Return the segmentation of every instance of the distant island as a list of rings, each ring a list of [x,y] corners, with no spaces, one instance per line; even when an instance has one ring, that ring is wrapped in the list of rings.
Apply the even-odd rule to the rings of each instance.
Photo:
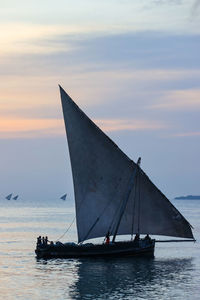
[[[182,196],[176,197],[173,199],[182,200],[200,200],[200,195],[195,196],[193,195],[188,195],[186,196]]]

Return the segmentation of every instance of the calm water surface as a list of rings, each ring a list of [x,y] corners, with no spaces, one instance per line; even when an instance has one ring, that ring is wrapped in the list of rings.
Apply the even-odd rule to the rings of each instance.
[[[200,299],[200,247],[199,243],[200,237],[200,201],[191,201],[177,200],[174,204],[194,227],[194,233],[197,243],[182,243],[156,244],[155,259],[136,259],[130,258],[122,259],[73,259],[63,260],[59,259],[45,260],[37,260],[34,253],[35,241],[38,235],[48,235],[50,239],[55,240],[61,236],[74,217],[74,210],[66,201],[53,204],[49,204],[36,207],[30,204],[28,205],[19,201],[2,201],[0,215],[0,299],[116,299]],[[62,241],[76,240],[75,225]]]

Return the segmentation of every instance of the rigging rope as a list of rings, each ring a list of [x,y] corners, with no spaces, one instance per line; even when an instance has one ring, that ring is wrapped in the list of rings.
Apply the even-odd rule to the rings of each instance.
[[[84,199],[83,198],[80,204],[79,208],[76,213],[72,221],[67,229],[56,241],[58,241],[63,237],[64,237],[69,230],[73,224],[76,218],[76,216],[80,210],[82,206],[83,202]]]
[[[84,238],[83,241],[86,240],[89,235],[100,219],[103,215],[107,209],[111,204],[113,202],[114,198],[110,201],[112,202],[108,202],[106,206],[105,206],[103,210],[99,216],[95,221],[91,227],[90,228],[88,232]]]
[[[70,224],[67,229],[56,241],[56,242],[60,240],[60,239],[64,237],[69,230],[73,224],[76,218],[76,216],[75,216]]]
[[[111,235],[114,231],[114,229],[116,224],[113,223],[117,223],[117,222],[116,218],[119,213],[122,203],[120,201],[119,204],[116,210],[114,216],[113,214],[113,219],[112,219],[109,227],[108,230],[110,233]]]

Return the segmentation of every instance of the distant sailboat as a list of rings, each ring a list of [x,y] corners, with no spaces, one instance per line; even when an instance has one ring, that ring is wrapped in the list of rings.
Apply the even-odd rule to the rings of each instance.
[[[148,234],[173,237],[186,238],[179,241],[194,241],[191,225],[166,197],[152,182],[140,166],[141,158],[135,163],[92,121],[88,117],[75,103],[61,87],[60,88],[62,105],[71,162],[74,187],[76,210],[76,221],[78,236],[78,244],[57,242],[56,244],[41,240],[40,236],[37,242],[37,246],[35,251],[38,258],[64,257],[121,256],[154,255],[155,242],[160,242],[150,238]],[[105,238],[106,242],[100,244],[82,243],[90,239],[100,237]],[[130,235],[130,239],[122,242],[115,240],[118,235]],[[140,237],[141,234],[146,235],[145,239]],[[167,240],[167,242],[177,241],[177,240]],[[112,242],[109,241],[112,235]]]
[[[4,198],[8,199],[6,200],[11,200],[12,194],[13,193],[10,194]]]
[[[65,194],[61,197],[59,198],[62,199],[64,202],[66,200],[67,194]]]
[[[17,200],[19,196],[20,195],[15,195],[17,196],[13,197],[13,200]]]

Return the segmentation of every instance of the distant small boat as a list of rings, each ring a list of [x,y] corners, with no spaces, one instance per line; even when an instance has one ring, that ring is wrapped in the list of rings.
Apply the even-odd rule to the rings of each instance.
[[[13,197],[13,200],[17,200],[19,196],[20,195],[15,195],[17,196]]]
[[[173,198],[176,200],[200,200],[200,195],[195,196],[193,195],[188,195],[186,196],[181,196]]]
[[[65,194],[61,197],[59,198],[62,199],[64,202],[66,200],[67,194]]]
[[[13,193],[10,194],[4,198],[8,199],[6,200],[11,200],[12,194]]]

